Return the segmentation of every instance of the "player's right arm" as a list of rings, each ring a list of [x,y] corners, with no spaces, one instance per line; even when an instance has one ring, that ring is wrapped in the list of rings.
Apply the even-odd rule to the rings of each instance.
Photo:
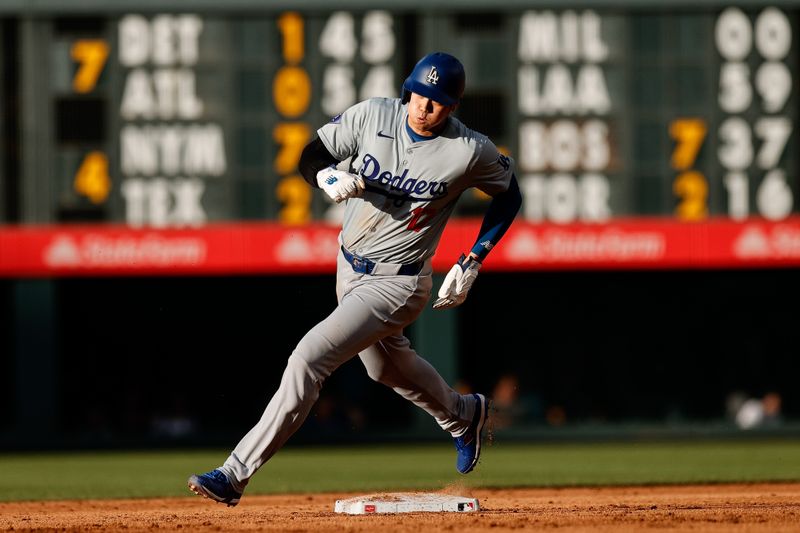
[[[344,112],[332,119],[317,130],[317,137],[304,148],[299,163],[299,169],[305,180],[315,187],[319,187],[317,173],[350,157],[358,152],[361,142],[361,135],[366,117],[369,112],[368,105],[369,101],[364,101],[349,108]]]
[[[365,185],[362,177],[335,168],[338,163],[357,152],[359,144],[361,125],[363,121],[365,102],[361,102],[334,118],[318,130],[318,137],[311,141],[303,150],[298,167],[305,180],[314,187],[323,189],[329,197],[337,203],[352,197],[358,196],[363,192]]]
[[[317,138],[306,146],[302,152],[298,167],[305,180],[314,187],[320,188],[334,201],[338,203],[352,197],[360,196],[366,186],[362,177],[336,168],[339,161],[328,152],[321,140]]]
[[[327,149],[321,140],[317,137],[306,145],[300,157],[298,168],[301,174],[304,178],[312,187],[319,188],[317,178],[317,174],[322,170],[337,165],[340,161],[333,156]]]

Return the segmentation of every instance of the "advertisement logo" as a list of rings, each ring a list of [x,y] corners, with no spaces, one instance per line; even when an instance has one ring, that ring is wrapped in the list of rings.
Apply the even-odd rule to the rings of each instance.
[[[155,267],[200,266],[206,260],[207,246],[203,238],[170,237],[152,233],[137,235],[108,236],[94,233],[89,233],[79,237],[63,234],[55,235],[49,245],[44,248],[43,261],[48,267],[56,269],[137,268],[145,269]]]
[[[610,228],[599,230],[583,230],[573,231],[557,229],[551,229],[540,232],[532,230],[520,230],[510,238],[505,254],[509,260],[517,262],[535,261],[540,262],[607,262],[656,261],[663,259],[666,249],[666,237],[659,232],[635,231],[622,231]]]
[[[734,255],[738,258],[745,259],[795,258],[800,257],[800,229],[794,226],[779,224],[772,227],[769,232],[756,225],[747,226],[734,241],[732,246]]]

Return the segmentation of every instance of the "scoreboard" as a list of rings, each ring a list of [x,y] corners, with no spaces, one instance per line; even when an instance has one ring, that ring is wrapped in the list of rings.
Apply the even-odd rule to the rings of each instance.
[[[417,59],[432,50],[448,51],[463,60],[468,86],[456,114],[467,125],[490,136],[502,151],[512,156],[524,198],[520,218],[531,225],[606,225],[629,219],[682,223],[767,221],[796,221],[798,206],[798,31],[800,2],[727,2],[671,3],[639,0],[577,3],[511,2],[479,7],[445,2],[404,6],[391,2],[283,5],[275,2],[187,3],[119,3],[79,9],[44,0],[33,13],[4,7],[0,116],[12,116],[3,129],[0,223],[48,224],[111,223],[134,229],[199,229],[210,225],[269,221],[289,228],[340,222],[343,209],[310,189],[296,171],[300,153],[321,125],[356,102],[372,96],[395,97]],[[484,213],[488,197],[469,191],[459,202],[455,217],[467,219]]]
[[[371,96],[396,96],[414,61],[429,50],[448,50],[463,60],[468,75],[467,92],[457,115],[470,126],[487,134],[515,158],[524,198],[523,216],[530,221],[601,222],[617,216],[654,215],[697,221],[710,216],[784,218],[797,210],[797,43],[796,10],[769,5],[754,8],[721,6],[671,10],[535,9],[409,14],[388,9],[230,13],[159,12],[40,18],[26,23],[37,38],[22,54],[31,59],[35,86],[21,89],[36,99],[37,117],[52,125],[53,134],[42,139],[30,176],[23,177],[38,193],[26,221],[103,220],[152,227],[195,226],[219,220],[272,219],[293,224],[338,217],[337,208],[311,192],[296,172],[298,155],[320,125],[355,102]],[[477,197],[465,199],[463,212],[482,201]]]

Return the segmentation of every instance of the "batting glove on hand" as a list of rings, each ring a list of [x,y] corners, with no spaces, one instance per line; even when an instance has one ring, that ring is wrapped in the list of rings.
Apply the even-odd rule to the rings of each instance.
[[[330,167],[320,170],[317,174],[317,182],[321,189],[323,189],[327,195],[337,203],[339,203],[347,199],[361,195],[365,188],[365,183],[361,177],[344,171],[338,170],[334,167]]]
[[[458,261],[451,269],[446,276],[438,292],[438,298],[433,305],[433,309],[446,309],[458,306],[464,302],[471,287],[478,275],[481,263],[471,257],[468,257],[462,254]]]

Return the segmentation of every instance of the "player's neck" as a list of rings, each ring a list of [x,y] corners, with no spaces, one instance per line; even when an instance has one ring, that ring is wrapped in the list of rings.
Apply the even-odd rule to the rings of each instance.
[[[416,142],[431,140],[439,136],[442,130],[446,127],[448,120],[443,121],[435,130],[432,130],[421,133],[413,128],[410,124],[407,117],[405,124],[406,130],[410,137]]]

